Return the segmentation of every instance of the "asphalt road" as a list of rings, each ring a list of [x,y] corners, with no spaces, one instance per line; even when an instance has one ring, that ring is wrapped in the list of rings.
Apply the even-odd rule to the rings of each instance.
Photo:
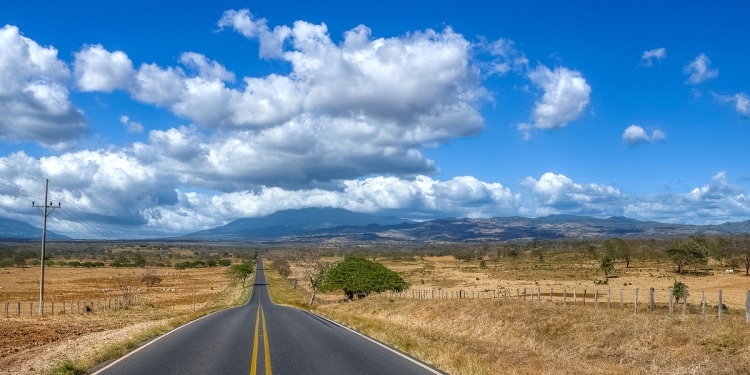
[[[165,374],[323,374],[330,375],[385,374],[437,374],[441,373],[396,351],[313,314],[289,307],[274,305],[270,299],[261,261],[258,266],[251,297],[245,305],[214,313],[175,330],[155,340],[95,373],[104,375]]]

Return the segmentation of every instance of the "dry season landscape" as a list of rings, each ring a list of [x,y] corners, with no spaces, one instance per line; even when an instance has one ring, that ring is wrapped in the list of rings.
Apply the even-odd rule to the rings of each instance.
[[[600,261],[605,244],[597,242],[576,247],[566,243],[511,245],[453,245],[385,248],[349,247],[341,244],[312,247],[271,247],[259,250],[265,260],[271,297],[277,303],[309,310],[344,324],[452,374],[549,374],[608,373],[733,374],[750,372],[747,334],[750,326],[745,320],[745,299],[750,279],[741,272],[726,275],[722,261],[710,260],[681,274],[662,250],[648,250],[632,241],[628,264],[619,259],[606,279]],[[106,260],[111,264],[142,256],[147,267],[74,267],[54,265],[46,268],[46,314],[40,318],[37,307],[39,267],[8,267],[0,272],[0,335],[0,374],[33,373],[75,374],[128,352],[140,343],[205,314],[245,301],[251,290],[229,279],[226,266],[210,266],[220,261],[241,264],[253,258],[254,249],[214,250],[195,244],[190,250],[153,244],[134,250],[97,248],[89,251],[99,257],[78,256],[80,262]],[[367,256],[399,274],[411,287],[400,293],[383,293],[348,302],[342,292],[318,293],[315,305],[307,307],[311,289],[305,278],[305,261],[317,253],[322,264],[335,263],[347,255]],[[668,288],[678,281],[687,285],[689,293],[686,316],[682,316],[682,304],[675,304],[672,316],[668,308]],[[723,320],[718,320],[718,291],[723,291]],[[655,288],[655,313],[649,312],[650,287]],[[179,265],[203,260],[206,267],[186,268]],[[148,274],[160,278],[152,287],[143,282]],[[126,309],[117,307],[125,296],[134,302]],[[634,310],[635,288],[639,290],[638,314]],[[705,317],[701,307],[702,291],[706,296]],[[620,307],[619,293],[622,289],[624,307]],[[55,259],[70,253],[61,249]],[[610,309],[607,305],[608,287],[611,292]],[[193,312],[193,284],[197,311]],[[17,302],[23,306],[18,317]],[[286,263],[289,272],[280,271]],[[87,306],[94,311],[81,312]]]
[[[581,258],[574,252],[547,254],[544,261],[525,256],[500,258],[483,262],[477,259],[459,261],[453,256],[382,257],[376,260],[401,274],[412,287],[397,298],[391,294],[374,295],[348,303],[318,304],[311,307],[314,312],[340,322],[408,353],[452,374],[580,374],[668,373],[673,374],[734,374],[750,372],[750,356],[747,337],[750,327],[745,321],[745,298],[750,281],[744,274],[727,274],[717,265],[693,274],[677,274],[672,266],[662,259],[631,262],[629,269],[619,264],[609,282],[612,292],[611,311],[606,306],[606,285],[596,285],[593,281],[605,279],[597,262]],[[276,302],[305,308],[309,292],[301,281],[293,281],[303,270],[292,265],[292,273],[286,281],[274,270],[267,272],[272,295]],[[673,316],[668,315],[668,289],[676,280],[684,282],[689,288],[687,315],[683,318],[681,304],[675,306]],[[722,321],[717,320],[718,289],[723,290],[725,308]],[[656,312],[649,313],[648,290],[655,287]],[[342,300],[342,293],[320,293],[321,300]],[[706,291],[706,317],[701,317],[700,292]],[[534,299],[519,300],[515,293],[534,290]],[[460,290],[481,298],[437,298],[441,296],[457,296]],[[639,313],[635,315],[633,301],[635,288],[639,288]],[[619,289],[623,289],[625,308],[620,310]],[[599,293],[599,306],[592,305],[596,289]],[[563,305],[562,292],[567,288],[568,305]],[[573,307],[572,290],[577,290],[577,304]],[[538,287],[542,291],[541,302],[536,302]],[[584,307],[581,300],[585,289],[588,297]],[[549,297],[550,288],[554,289],[552,303]]]
[[[87,368],[101,361],[115,358],[143,341],[193,319],[247,298],[250,288],[242,289],[240,285],[231,283],[226,274],[226,267],[197,268],[181,270],[162,267],[134,268],[78,268],[53,266],[45,268],[45,316],[38,317],[39,267],[2,269],[0,275],[0,303],[2,307],[0,320],[0,374],[22,374],[47,372],[56,367],[64,374],[66,369]],[[159,278],[160,282],[150,288],[141,281],[147,272]],[[118,301],[130,297],[133,303],[125,308],[117,308]],[[195,303],[197,312],[193,313],[193,286],[195,291]],[[5,314],[5,302],[9,302],[8,315]],[[93,311],[85,313],[85,306],[93,307]],[[21,312],[18,316],[17,302],[21,302]]]

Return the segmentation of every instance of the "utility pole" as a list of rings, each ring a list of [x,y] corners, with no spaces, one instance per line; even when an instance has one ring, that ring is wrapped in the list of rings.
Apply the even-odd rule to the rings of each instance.
[[[54,207],[48,199],[48,195],[49,179],[46,179],[45,192],[45,201],[44,206],[36,205],[34,201],[32,201],[32,206],[41,209],[43,208],[43,231],[42,240],[41,263],[40,289],[39,306],[39,315],[43,317],[44,307],[44,277],[46,241],[47,221],[47,217],[56,209],[61,208],[61,203],[58,202],[58,207]]]

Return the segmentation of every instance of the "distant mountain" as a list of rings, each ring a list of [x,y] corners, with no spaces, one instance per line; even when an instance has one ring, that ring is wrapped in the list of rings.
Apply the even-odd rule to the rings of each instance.
[[[352,226],[363,227],[370,225],[384,226],[411,223],[410,220],[389,216],[381,216],[357,213],[343,209],[333,208],[305,208],[279,211],[261,218],[250,218],[238,219],[223,226],[188,234],[183,237],[235,238],[270,238],[299,235],[340,227]]]
[[[750,221],[727,223],[716,225],[685,225],[643,221],[622,217],[613,217],[602,219],[585,216],[565,215],[552,215],[537,218],[513,217],[496,217],[487,219],[449,218],[417,222],[386,216],[379,216],[356,213],[341,209],[323,208],[280,211],[262,218],[240,219],[223,226],[189,234],[183,237],[206,239],[236,239],[282,241],[324,241],[334,239],[345,241],[391,241],[452,242],[518,241],[561,239],[585,239],[619,237],[636,238],[683,237],[693,235],[725,235],[750,234]]]
[[[42,234],[42,229],[33,226],[25,222],[12,219],[0,218],[0,239],[37,239],[41,240]],[[58,234],[48,230],[47,233],[47,239],[54,240],[66,240],[71,238]]]

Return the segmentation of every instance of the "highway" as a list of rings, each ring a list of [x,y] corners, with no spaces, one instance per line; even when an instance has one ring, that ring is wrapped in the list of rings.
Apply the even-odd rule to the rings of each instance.
[[[374,374],[443,374],[405,355],[339,325],[305,311],[273,304],[270,298],[261,261],[258,265],[251,297],[245,305],[216,312],[170,332],[142,346],[124,357],[105,366],[94,373],[105,375],[164,374],[311,374],[341,375]]]

